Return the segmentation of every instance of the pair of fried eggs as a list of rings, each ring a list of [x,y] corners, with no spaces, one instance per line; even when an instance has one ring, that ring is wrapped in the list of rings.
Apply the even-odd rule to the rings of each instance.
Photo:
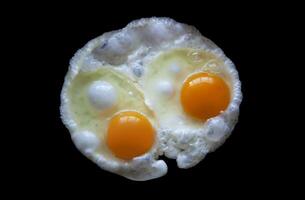
[[[161,155],[176,160],[179,168],[189,168],[199,163],[207,154],[221,145],[230,134],[237,121],[239,110],[239,105],[242,99],[241,86],[235,66],[214,43],[204,37],[193,27],[180,23],[168,18],[148,18],[134,21],[121,30],[106,33],[99,37],[89,42],[81,49],[75,55],[71,60],[69,70],[66,76],[61,95],[61,116],[64,123],[69,130],[73,141],[78,149],[101,168],[133,180],[143,181],[160,177],[167,173],[167,166],[164,161],[157,158]]]

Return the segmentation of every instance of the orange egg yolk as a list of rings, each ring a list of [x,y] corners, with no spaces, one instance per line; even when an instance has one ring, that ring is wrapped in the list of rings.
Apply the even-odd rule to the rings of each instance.
[[[106,140],[106,144],[115,156],[121,159],[128,160],[141,155],[149,151],[154,143],[155,137],[155,133],[153,128],[151,124],[147,118],[141,114],[137,112],[131,111],[125,111],[117,114],[111,119],[109,124],[108,129]]]
[[[202,120],[206,120],[212,117],[216,116],[222,111],[226,109],[230,101],[230,90],[228,86],[223,79],[216,75],[208,73],[201,72],[192,75],[186,79],[182,87],[180,99],[183,108],[186,113],[195,118]]]

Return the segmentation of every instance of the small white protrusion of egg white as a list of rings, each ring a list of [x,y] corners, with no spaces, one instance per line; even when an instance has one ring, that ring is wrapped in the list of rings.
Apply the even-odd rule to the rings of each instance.
[[[207,131],[206,138],[211,141],[213,142],[217,142],[223,139],[223,138],[230,130],[228,126],[225,122],[223,118],[224,117],[216,117],[212,119],[210,119],[207,123],[207,127],[209,127],[209,130]]]
[[[156,161],[152,161],[143,165],[141,165],[133,166],[131,170],[130,171],[126,171],[122,173],[118,173],[132,180],[143,181],[158,178],[166,174],[168,170],[166,163],[162,160],[158,160]]]
[[[100,110],[104,110],[114,106],[117,101],[117,94],[114,87],[108,82],[104,81],[95,81],[89,86],[88,91],[88,96],[89,100],[94,107]]]
[[[169,71],[174,74],[179,74],[181,70],[181,68],[176,64],[172,64],[171,66],[170,64]]]
[[[199,163],[205,156],[207,154],[200,154],[197,152],[185,153],[181,152],[183,153],[179,153],[176,160],[177,162],[177,166],[182,169],[187,169],[192,167]],[[193,154],[195,155],[192,155]]]
[[[179,154],[178,154],[177,158],[176,162],[177,160],[177,164],[179,168],[185,169],[189,168],[190,164],[191,162],[192,164],[192,158],[187,156],[186,154],[181,153]]]
[[[155,169],[155,173],[152,175],[154,175],[153,177],[155,178],[160,177],[166,174],[168,169],[166,164],[163,160],[159,160],[157,161],[152,163],[152,168]]]
[[[159,81],[156,86],[156,90],[162,95],[167,97],[171,97],[174,93],[174,89],[172,83],[171,83],[168,81]]]
[[[87,130],[83,131],[77,132],[72,135],[72,138],[75,144],[82,152],[87,153],[94,151],[98,146],[99,144],[99,140],[95,134],[89,131],[85,131]]]
[[[194,166],[200,162],[205,156],[209,151],[209,149],[204,140],[197,138],[194,142],[178,154],[177,159],[177,164],[179,168],[181,168],[186,169]]]

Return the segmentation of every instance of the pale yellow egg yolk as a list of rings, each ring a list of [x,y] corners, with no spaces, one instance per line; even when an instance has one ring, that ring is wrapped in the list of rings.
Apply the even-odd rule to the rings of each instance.
[[[147,118],[143,115],[137,112],[133,111],[125,111],[117,114],[110,120],[107,133],[106,142],[108,147],[115,156],[121,159],[128,160],[146,153],[150,150],[154,143],[155,137],[155,133],[153,128],[151,124]]]
[[[192,75],[186,79],[182,87],[180,99],[183,108],[186,113],[195,118],[202,120],[206,120],[212,117],[216,116],[222,111],[226,109],[230,101],[230,91],[228,86],[223,79],[216,75],[208,73],[201,72]]]

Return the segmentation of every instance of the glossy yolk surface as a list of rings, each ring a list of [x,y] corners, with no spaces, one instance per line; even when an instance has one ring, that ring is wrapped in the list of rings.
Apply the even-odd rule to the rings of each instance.
[[[149,151],[154,143],[155,137],[155,133],[153,128],[151,124],[147,118],[141,114],[137,112],[133,111],[124,111],[126,112],[121,112],[117,114],[111,119],[109,124],[108,129],[106,140],[107,145],[114,155],[120,159],[129,160],[140,155],[144,154]]]
[[[183,85],[181,90],[181,94],[180,98],[182,106],[185,112],[191,116],[201,120],[206,120],[212,117],[216,116],[222,111],[226,109],[230,101],[230,91],[228,86],[223,79],[216,75],[208,73],[201,72],[192,75],[186,79]]]

